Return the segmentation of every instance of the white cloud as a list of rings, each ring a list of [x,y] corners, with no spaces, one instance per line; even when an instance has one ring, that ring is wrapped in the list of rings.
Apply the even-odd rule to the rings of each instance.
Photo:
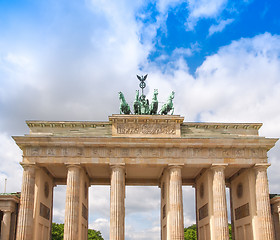
[[[17,147],[12,138],[5,133],[0,133],[0,192],[4,192],[5,184],[5,179],[7,179],[6,192],[9,193],[13,192],[17,192],[21,190],[20,188],[22,180],[22,168],[19,163],[21,160],[21,150]]]
[[[214,18],[218,16],[225,8],[227,4],[228,1],[226,0],[188,0],[188,4],[189,16],[188,16],[186,24],[187,30],[193,30],[199,20],[203,18]]]
[[[104,240],[109,240],[110,233],[109,228],[110,230],[110,221],[107,219],[103,218],[99,218],[97,219],[91,223],[89,223],[89,229],[93,229],[101,232],[102,236]]]
[[[166,14],[169,10],[169,9],[177,6],[183,3],[185,1],[183,0],[160,0],[158,1],[157,2],[157,7],[160,13]]]
[[[155,227],[153,227],[146,229],[142,230],[136,229],[130,226],[127,226],[127,230],[126,232],[125,239],[130,240],[144,240],[148,239],[151,240],[155,240],[160,239],[160,228],[159,226]]]
[[[190,48],[175,48],[172,53],[172,56],[171,57],[175,59],[178,59],[178,57],[187,57],[192,56],[195,52],[199,52],[200,51],[200,47],[198,43],[197,42],[195,43],[189,44],[191,45]]]
[[[64,223],[65,211],[66,192],[66,186],[61,185],[57,185],[59,186],[54,187],[53,208],[53,222],[58,223]]]
[[[221,20],[217,25],[211,25],[209,29],[209,36],[213,35],[214,33],[221,32],[224,30],[227,25],[231,24],[234,20],[235,19],[229,19],[225,20]]]

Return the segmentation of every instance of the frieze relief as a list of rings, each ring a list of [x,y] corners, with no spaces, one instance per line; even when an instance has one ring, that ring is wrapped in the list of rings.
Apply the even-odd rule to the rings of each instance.
[[[78,147],[27,147],[24,151],[24,156],[37,157],[81,157],[104,158],[112,157],[117,158],[184,158],[217,159],[237,158],[242,159],[242,158],[249,159],[267,159],[266,150],[261,148],[252,149],[244,148],[231,148],[227,149],[219,148],[152,148],[144,148],[136,147],[132,148],[110,147],[84,147],[86,148]]]
[[[140,134],[149,135],[157,135],[161,134],[174,135],[176,134],[176,124],[174,123],[125,123],[119,123],[116,125],[117,133],[117,134],[124,135],[134,134],[136,135]]]

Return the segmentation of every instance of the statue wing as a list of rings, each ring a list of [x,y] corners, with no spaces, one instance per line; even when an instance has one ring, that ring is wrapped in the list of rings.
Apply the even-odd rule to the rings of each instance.
[[[146,74],[143,79],[145,81],[148,75],[149,74]]]
[[[142,81],[141,77],[138,75],[137,74],[137,78],[141,81]]]

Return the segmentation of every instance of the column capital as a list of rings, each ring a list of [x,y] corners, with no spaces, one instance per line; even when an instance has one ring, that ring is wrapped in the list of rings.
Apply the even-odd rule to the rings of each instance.
[[[71,167],[76,168],[82,169],[82,165],[81,167],[80,163],[76,164],[66,164],[68,163],[65,164],[66,168],[73,168]]]
[[[110,168],[113,169],[118,169],[116,168],[125,169],[125,163],[117,163],[115,164],[110,164]]]
[[[14,210],[8,209],[3,209],[5,210],[0,210],[5,213],[10,213],[14,212]]]
[[[224,170],[228,165],[229,164],[222,163],[218,163],[216,164],[212,164],[210,168],[210,169],[215,170]]]
[[[179,164],[173,163],[175,164],[168,164],[168,169],[172,169],[177,168],[182,169],[184,165],[185,164],[177,163]]]
[[[34,168],[34,170],[39,168],[39,166],[35,163],[28,163],[20,162],[20,164],[23,168],[24,169],[26,170],[31,169],[33,170]]]
[[[267,168],[272,164],[266,163],[258,163],[253,166],[253,167],[255,171],[263,171],[267,170]]]

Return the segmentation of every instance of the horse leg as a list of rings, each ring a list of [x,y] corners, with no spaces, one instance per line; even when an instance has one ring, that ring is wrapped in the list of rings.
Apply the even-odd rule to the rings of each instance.
[[[172,107],[172,111],[171,115],[173,115],[174,111],[174,107]]]

